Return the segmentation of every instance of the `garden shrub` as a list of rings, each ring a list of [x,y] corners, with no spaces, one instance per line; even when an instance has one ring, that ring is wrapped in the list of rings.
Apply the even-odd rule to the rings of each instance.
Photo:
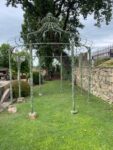
[[[33,72],[33,83],[34,85],[38,85],[39,83],[39,72]],[[41,77],[41,85],[43,83],[42,76]]]
[[[30,95],[30,87],[28,83],[24,81],[21,81],[21,95],[22,97],[26,97]],[[16,80],[15,81],[14,80],[12,85],[13,91],[13,96],[14,98],[18,98],[19,92],[18,81]]]

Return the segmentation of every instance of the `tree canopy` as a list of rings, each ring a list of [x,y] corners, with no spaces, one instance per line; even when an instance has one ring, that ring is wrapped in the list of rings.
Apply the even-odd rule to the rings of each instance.
[[[5,43],[1,45],[0,48],[0,67],[7,68],[9,67],[9,59],[8,50],[12,47],[8,44],[5,44]]]
[[[96,20],[95,25],[100,26],[101,24],[101,22],[105,21],[107,25],[108,25],[111,20],[112,16],[112,12],[113,2],[112,0],[43,0],[45,1],[39,0],[7,0],[7,6],[11,5],[14,7],[18,7],[16,6],[21,5],[24,12],[24,22],[22,26],[22,35],[24,35],[30,32],[38,30],[41,26],[42,26],[41,21],[47,14],[47,13],[51,12],[56,18],[58,18],[62,29],[65,30],[75,32],[77,37],[76,40],[77,41],[79,37],[78,27],[79,28],[83,28],[84,25],[81,22],[81,15],[85,19],[90,15],[94,16],[94,20]],[[26,41],[26,36],[22,36],[24,40],[25,43]],[[35,38],[34,37],[33,42],[35,42]]]
[[[29,23],[29,30],[31,25],[35,26],[37,30],[37,25],[32,23],[37,21],[37,22],[41,19],[49,12],[53,13],[55,17],[56,17],[62,20],[62,26],[64,30],[67,30],[73,27],[76,31],[76,27],[80,27],[82,26],[80,22],[80,16],[82,16],[86,19],[89,14],[93,14],[94,18],[97,22],[97,26],[98,24],[99,26],[102,21],[106,21],[106,25],[107,24],[110,22],[112,14],[112,10],[113,2],[112,0],[43,0],[45,1],[39,0],[7,0],[7,5],[11,5],[10,4],[15,7],[19,4],[21,4],[25,14],[24,18],[27,17],[26,23]],[[31,23],[28,21],[32,20],[33,22]]]
[[[3,68],[9,68],[9,52],[7,52],[13,48],[11,46],[11,45],[5,43],[1,45],[0,48],[0,67]],[[23,51],[21,51],[20,53],[19,51],[18,55],[23,56],[25,56],[25,60],[22,62],[21,67],[21,73],[23,73],[27,74],[29,71],[29,62],[28,64],[29,54],[27,52]],[[12,67],[13,72],[17,73],[17,63],[15,59],[14,59],[17,54],[17,53],[14,53],[12,49],[11,53],[11,57],[12,55],[11,59]]]
[[[96,21],[95,25],[100,26],[103,21],[105,21],[107,25],[108,25],[111,20],[112,16],[112,12],[113,2],[112,0],[42,0],[7,0],[7,6],[11,5],[14,7],[18,7],[18,5],[21,5],[24,12],[24,22],[22,26],[22,32],[21,34],[25,43],[26,41],[26,36],[23,36],[30,32],[36,31],[37,30],[42,26],[41,21],[46,15],[46,14],[50,12],[59,20],[60,24],[60,25],[63,30],[70,31],[76,34],[76,38],[75,41],[78,41],[79,37],[79,33],[78,30],[79,28],[83,28],[84,26],[81,22],[81,16],[85,19],[89,16],[87,15],[91,15],[93,16],[95,21]],[[55,46],[56,50],[53,47],[52,53],[59,55],[59,52],[64,48],[60,47],[56,48]],[[44,51],[43,55],[48,55],[50,54],[48,50],[48,52],[49,53],[45,54],[46,52]],[[35,40],[37,39],[33,38],[33,42],[37,42]],[[63,55],[67,55],[66,54],[63,50]],[[41,46],[40,50],[44,49],[44,47],[42,48]],[[67,60],[66,60],[67,64],[69,64]],[[51,59],[51,61],[49,60],[51,63],[52,61]]]

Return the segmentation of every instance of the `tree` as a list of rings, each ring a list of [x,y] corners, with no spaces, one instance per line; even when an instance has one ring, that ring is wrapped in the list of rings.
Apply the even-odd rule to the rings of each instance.
[[[9,44],[5,44],[5,43],[1,45],[0,48],[0,67],[7,68],[9,67],[9,57],[8,50],[12,48],[11,47]]]
[[[78,28],[83,28],[84,25],[81,23],[80,18],[82,16],[83,16],[85,20],[88,16],[89,15],[93,15],[96,21],[95,25],[100,26],[101,24],[101,22],[106,21],[106,25],[107,23],[108,25],[111,20],[112,16],[112,10],[113,4],[112,0],[43,0],[45,1],[39,0],[7,0],[7,5],[11,5],[15,7],[17,7],[18,4],[21,4],[24,12],[24,23],[22,26],[22,36],[24,40],[25,44],[27,41],[27,37],[23,35],[25,35],[30,32],[38,30],[41,26],[40,20],[44,17],[45,17],[48,12],[51,12],[54,16],[58,18],[60,22],[60,24],[63,30],[74,32],[76,34],[76,38],[75,41],[76,43],[79,39],[79,35]],[[60,47],[54,50],[54,47],[52,53],[56,54],[54,55],[59,55],[62,49],[64,49],[64,47],[62,48]],[[32,41],[35,42],[36,42],[36,38],[34,37],[32,37]],[[65,62],[70,62],[69,58],[68,60],[67,58]],[[63,55],[66,55],[65,51],[63,51]],[[67,41],[70,39],[66,39]],[[68,64],[68,68],[70,68],[69,66]],[[52,61],[53,60],[49,61],[52,62]],[[39,48],[38,46],[37,49]],[[66,63],[69,64],[71,63]]]
[[[75,30],[76,31],[78,27],[81,27],[82,25],[80,22],[80,16],[82,16],[86,19],[89,14],[91,15],[92,14],[97,22],[96,21],[96,25],[100,25],[101,22],[105,20],[107,25],[110,22],[112,14],[112,8],[113,4],[112,0],[71,0],[43,0],[45,1],[39,0],[7,0],[7,5],[11,5],[10,4],[15,7],[19,4],[21,4],[23,9],[25,13],[24,17],[27,25],[30,27],[26,29],[30,31],[35,29],[36,31],[37,27],[38,27],[36,22],[40,21],[40,19],[41,19],[49,12],[53,13],[55,17],[60,18],[61,21],[62,19],[62,26],[64,30],[70,30],[70,28]]]

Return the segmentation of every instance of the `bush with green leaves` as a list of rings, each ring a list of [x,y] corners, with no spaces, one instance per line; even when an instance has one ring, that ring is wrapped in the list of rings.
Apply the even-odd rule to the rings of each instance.
[[[37,71],[33,72],[33,84],[35,85],[39,85],[39,72],[35,72]],[[43,82],[42,77],[41,75],[40,83],[42,84]]]
[[[26,97],[30,95],[30,88],[29,84],[25,81],[21,81],[21,95],[22,97]],[[12,84],[13,90],[13,96],[14,98],[18,98],[19,94],[19,89],[18,82],[16,79],[15,82],[14,80]]]

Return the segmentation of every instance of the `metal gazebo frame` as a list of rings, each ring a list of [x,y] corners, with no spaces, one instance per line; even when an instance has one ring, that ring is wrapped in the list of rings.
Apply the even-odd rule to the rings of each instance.
[[[74,58],[74,47],[75,43],[74,39],[75,35],[73,33],[67,32],[61,29],[59,25],[58,20],[54,17],[53,16],[51,13],[48,13],[46,17],[43,19],[42,20],[43,25],[42,26],[38,31],[31,32],[27,34],[27,39],[29,42],[29,40],[30,35],[36,35],[40,34],[45,38],[47,32],[51,31],[51,30],[56,33],[54,34],[59,34],[60,38],[61,36],[61,34],[64,33],[70,35],[70,43],[51,42],[42,43],[44,42],[36,43],[31,43],[31,40],[29,44],[30,56],[30,91],[31,107],[31,113],[35,112],[34,111],[33,106],[33,74],[32,69],[33,65],[32,56],[33,55],[32,52],[32,45],[60,45],[70,45],[72,62],[71,64],[72,72],[72,108],[71,112],[72,114],[76,114],[78,111],[76,110],[75,101],[75,87],[74,83],[75,79]],[[62,78],[61,76],[61,80],[62,82]]]
[[[75,90],[75,82],[74,84],[75,78],[75,64],[74,55],[75,39],[74,41],[75,35],[73,33],[67,32],[61,29],[58,23],[58,20],[49,13],[44,19],[42,19],[43,26],[37,31],[31,32],[27,34],[27,44],[19,45],[22,46],[27,46],[29,47],[30,57],[30,93],[31,109],[31,113],[34,113],[33,98],[33,70],[32,72],[33,65],[33,56],[32,49],[34,45],[69,45],[71,50],[71,74],[72,94],[72,108],[71,112],[72,114],[76,114],[78,112],[76,108],[76,104],[75,99],[76,99]],[[69,43],[57,42],[42,42],[32,43],[30,39],[30,35],[41,35],[44,39],[45,37],[47,32],[49,32],[51,30],[57,34],[61,37],[62,32],[63,33],[69,35],[70,35],[70,41]],[[12,88],[12,75],[11,68],[12,70],[11,61],[11,50],[9,50],[9,63],[10,79],[10,97],[11,101],[13,101]],[[60,60],[62,63],[62,54],[61,52]],[[61,89],[62,87],[62,75],[61,77]],[[62,73],[62,66],[61,68],[61,75]],[[90,87],[90,84],[89,85]],[[89,91],[90,93],[90,90]]]

